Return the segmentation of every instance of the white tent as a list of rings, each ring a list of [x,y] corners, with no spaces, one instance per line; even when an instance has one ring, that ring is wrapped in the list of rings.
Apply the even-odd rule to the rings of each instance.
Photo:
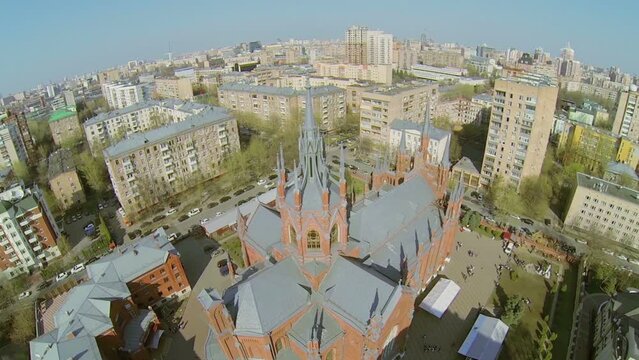
[[[458,352],[466,357],[479,360],[492,360],[497,359],[503,342],[509,329],[508,326],[499,319],[482,315],[479,316]]]
[[[438,282],[418,306],[423,309],[440,318],[442,317],[444,313],[453,301],[459,292],[461,288],[453,281],[442,277]]]

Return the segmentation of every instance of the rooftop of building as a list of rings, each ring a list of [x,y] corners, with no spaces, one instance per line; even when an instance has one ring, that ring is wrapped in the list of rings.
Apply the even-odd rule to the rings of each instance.
[[[423,131],[424,126],[423,122],[419,123],[407,120],[399,119],[395,119],[391,124],[391,129],[399,131],[403,131],[408,130],[416,131],[420,133]],[[431,124],[428,131],[429,133],[429,138],[433,140],[441,140],[451,135],[450,131],[442,129],[435,127]]]
[[[453,169],[457,169],[462,170],[467,173],[470,173],[479,175],[479,172],[470,159],[466,157],[462,157],[453,167]]]
[[[229,121],[234,118],[224,109],[217,107],[213,107],[194,115],[190,116],[183,121],[166,125],[162,127],[139,133],[135,133],[116,144],[109,147],[104,150],[104,154],[106,159],[122,156],[142,148],[191,132],[204,127]]]
[[[498,80],[518,83],[537,87],[557,87],[557,80],[549,76],[536,73],[524,72],[512,77],[504,78]]]
[[[77,116],[76,108],[73,106],[65,106],[55,111],[50,115],[49,119],[49,123],[55,122],[69,117],[76,116]]]
[[[421,88],[436,85],[435,83],[431,82],[424,81],[420,81],[412,80],[414,81],[398,83],[388,86],[381,85],[368,88],[363,92],[391,96],[399,94]]]
[[[489,103],[492,102],[493,98],[494,97],[490,94],[482,93],[483,94],[478,94],[474,96],[472,98],[480,101],[489,102]]]
[[[155,107],[169,108],[193,114],[193,113],[211,107],[208,105],[175,99],[167,99],[160,101],[144,101],[130,105],[126,107],[98,114],[94,117],[89,119],[83,124],[85,127],[99,123],[118,116],[127,114],[142,110],[143,109]]]
[[[639,205],[639,192],[637,191],[612,182],[582,173],[577,173],[577,186],[604,193],[622,200],[633,203],[635,205]]]
[[[51,179],[60,174],[65,173],[71,171],[75,171],[76,169],[71,151],[67,149],[59,149],[49,155],[48,162],[48,178]]]
[[[242,83],[228,83],[220,86],[219,89],[225,91],[249,92],[250,93],[262,94],[278,96],[285,96],[290,97],[297,96],[301,96],[305,94],[305,90],[298,90],[288,87],[279,87],[260,85],[254,85]],[[330,86],[325,86],[313,87],[312,92],[314,96],[334,93],[344,91],[337,87],[328,85]]]
[[[618,162],[609,162],[607,165],[606,172],[612,173],[618,175],[626,175],[630,177],[633,181],[639,181],[639,177],[634,169],[628,165]]]

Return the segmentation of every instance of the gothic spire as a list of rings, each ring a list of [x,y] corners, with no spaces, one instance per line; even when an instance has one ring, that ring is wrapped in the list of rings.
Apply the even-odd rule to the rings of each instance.
[[[422,133],[422,137],[430,136],[429,135],[431,124],[430,103],[430,101],[428,101],[426,105],[425,113],[424,118],[424,123]]]
[[[312,92],[310,84],[310,81],[307,77],[306,84],[307,93],[306,96],[306,108],[304,124],[304,130],[309,131],[316,130],[317,126],[314,117],[313,109]]]
[[[404,153],[406,152],[406,137],[405,130],[402,130],[401,135],[399,147],[399,152],[403,154]]]
[[[345,180],[345,161],[344,148],[342,145],[340,148],[340,160],[339,173],[340,181]],[[379,161],[377,160],[376,160],[377,162]]]

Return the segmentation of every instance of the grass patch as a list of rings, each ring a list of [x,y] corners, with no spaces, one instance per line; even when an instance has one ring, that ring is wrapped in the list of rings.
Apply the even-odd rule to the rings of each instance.
[[[501,278],[500,284],[493,295],[492,300],[496,307],[502,308],[507,298],[516,294],[526,298],[530,299],[531,303],[526,309],[518,325],[509,330],[500,359],[529,359],[534,357],[537,351],[536,334],[538,323],[543,317],[550,289],[551,288],[544,278],[538,275],[529,273],[522,268],[513,266],[513,275],[509,277],[508,273],[504,273]]]
[[[349,185],[350,185],[350,191],[354,191],[355,195],[358,196],[364,193],[366,184],[365,183],[365,182],[357,178],[353,177]]]
[[[559,295],[555,311],[555,315],[553,323],[551,327],[553,331],[558,335],[554,343],[553,352],[553,358],[558,359],[562,359],[566,358],[570,339],[573,318],[574,304],[577,288],[578,269],[574,266],[565,268],[564,275],[564,281],[559,287]]]
[[[239,267],[244,267],[244,264],[242,252],[242,246],[239,237],[235,236],[225,241],[221,244],[222,248],[229,253],[233,262]]]

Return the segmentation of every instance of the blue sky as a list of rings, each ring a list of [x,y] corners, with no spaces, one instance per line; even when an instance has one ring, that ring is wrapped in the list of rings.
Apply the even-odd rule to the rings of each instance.
[[[422,32],[439,41],[459,42],[471,46],[484,42],[498,48],[516,47],[527,51],[539,46],[555,55],[569,40],[579,60],[599,66],[617,65],[627,72],[639,73],[639,48],[635,44],[639,34],[635,15],[639,12],[639,1],[549,0],[526,1],[514,0],[439,0],[352,1],[318,0],[313,1],[273,0],[214,1],[192,0],[171,1],[159,0],[59,0],[5,0],[0,4],[0,29],[2,34],[0,58],[0,93],[6,94],[70,76],[121,64],[134,59],[154,59],[166,52],[170,43],[174,54],[229,45],[244,41],[260,40],[264,42],[293,38],[341,39],[348,25],[358,24],[383,30],[400,38],[418,38]]]

